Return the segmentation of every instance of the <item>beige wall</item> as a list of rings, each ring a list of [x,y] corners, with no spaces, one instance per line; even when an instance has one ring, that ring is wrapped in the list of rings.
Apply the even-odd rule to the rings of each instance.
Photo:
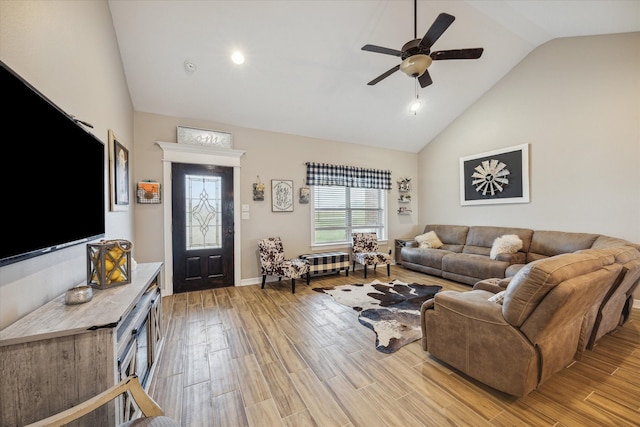
[[[519,226],[528,228],[598,233],[619,237],[640,243],[640,33],[558,39],[537,48],[497,84],[419,153],[421,198],[419,213],[420,223],[478,224]],[[459,200],[459,158],[496,149],[526,143],[530,146],[530,184],[531,202],[527,204],[461,206]],[[635,298],[640,299],[640,290],[636,290]]]
[[[481,224],[518,226],[530,228],[598,233],[619,237],[640,243],[640,33],[558,39],[536,49],[426,147],[419,154],[421,196],[419,217],[421,223]],[[517,144],[530,144],[530,203],[474,206],[461,206],[459,199],[459,158]]]
[[[245,151],[241,161],[240,203],[249,205],[250,219],[241,221],[240,227],[242,255],[240,262],[242,283],[255,283],[259,275],[259,265],[257,255],[257,239],[270,236],[281,236],[287,257],[311,252],[310,204],[299,204],[296,197],[294,204],[294,212],[278,213],[271,212],[270,183],[271,179],[284,179],[293,180],[296,191],[303,185],[306,174],[305,163],[311,161],[391,170],[394,182],[401,175],[417,176],[417,154],[368,147],[245,128],[240,128],[213,122],[204,122],[145,113],[135,112],[135,181],[150,179],[162,182],[162,151],[154,142],[176,142],[176,125],[182,125],[223,131],[232,133],[234,149]],[[163,213],[161,205],[138,205],[136,209],[136,246],[138,250],[138,261],[155,261],[163,259]],[[398,193],[395,187],[389,193],[389,241],[392,248],[394,238],[413,235],[418,226],[417,215],[401,216],[396,214]],[[267,187],[264,201],[252,201],[252,185],[258,174]]]
[[[92,124],[92,132],[107,145],[108,141],[108,129],[112,129],[129,148],[133,144],[133,111],[125,80],[107,1],[17,1],[1,0],[0,5],[0,59],[43,93],[66,112]],[[84,244],[0,268],[0,328],[4,327],[77,284],[86,281],[86,250]],[[133,238],[133,209],[128,212],[107,213],[106,222],[107,238]],[[8,144],[20,143],[37,145],[35,143],[62,144],[63,140],[38,126],[34,121],[32,129],[15,130],[11,136],[22,134],[25,138],[8,140],[5,131],[3,141]],[[64,198],[61,196],[60,205],[45,208],[57,210],[64,214]],[[10,208],[10,201],[3,201],[4,208]],[[70,153],[70,161],[83,161],[75,158]],[[48,191],[63,191],[51,187]],[[73,193],[65,189],[67,195]]]

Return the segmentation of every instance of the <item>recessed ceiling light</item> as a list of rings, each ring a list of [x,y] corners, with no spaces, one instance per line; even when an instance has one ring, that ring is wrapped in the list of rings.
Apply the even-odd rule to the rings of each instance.
[[[417,99],[413,101],[410,106],[410,111],[414,113],[415,114],[422,106],[421,100]]]
[[[191,73],[195,72],[197,68],[195,64],[189,61],[185,61],[184,63],[184,67],[186,71]]]
[[[231,58],[234,63],[239,65],[244,63],[245,59],[244,55],[240,51],[236,51],[232,54]]]

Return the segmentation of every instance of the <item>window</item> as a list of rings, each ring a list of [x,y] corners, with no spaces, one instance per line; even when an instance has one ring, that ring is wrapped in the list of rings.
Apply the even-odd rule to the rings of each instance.
[[[313,186],[313,244],[351,243],[351,232],[376,232],[379,240],[386,240],[386,225],[387,221],[386,198],[386,190],[382,189],[362,188],[335,186]]]

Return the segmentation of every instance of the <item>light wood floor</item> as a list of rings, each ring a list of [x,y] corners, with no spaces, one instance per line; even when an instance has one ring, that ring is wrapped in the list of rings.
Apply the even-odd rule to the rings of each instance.
[[[605,336],[593,351],[588,351],[581,360],[553,376],[539,389],[520,399],[497,392],[450,369],[423,351],[418,340],[389,355],[374,350],[375,334],[357,321],[357,313],[311,288],[364,281],[361,270],[354,273],[314,277],[309,288],[299,279],[295,295],[291,294],[290,281],[268,283],[264,290],[254,285],[175,295],[163,298],[166,337],[162,357],[150,387],[151,393],[168,415],[186,427],[199,426],[364,426],[368,427],[387,426],[621,426],[640,425],[640,310],[635,310],[631,321],[614,334]],[[384,268],[369,273],[367,281],[398,279],[405,282],[442,284],[446,289],[469,290],[466,286],[392,266],[390,279]]]

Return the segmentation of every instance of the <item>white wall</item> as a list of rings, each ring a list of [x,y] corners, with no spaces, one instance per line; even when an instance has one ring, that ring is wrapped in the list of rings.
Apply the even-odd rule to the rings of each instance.
[[[393,239],[413,235],[418,227],[417,214],[402,216],[396,214],[398,193],[394,181],[400,176],[407,175],[418,176],[417,154],[385,149],[373,148],[357,145],[231,126],[212,122],[196,121],[146,113],[135,112],[135,181],[148,180],[162,181],[162,151],[154,142],[176,142],[176,126],[181,125],[223,131],[232,133],[234,149],[245,151],[245,155],[241,158],[241,184],[240,203],[250,205],[250,219],[241,221],[241,278],[244,283],[255,281],[259,275],[259,263],[257,255],[257,241],[261,238],[271,236],[281,236],[287,257],[311,252],[310,204],[298,204],[298,197],[294,201],[294,212],[272,213],[270,185],[271,179],[282,179],[293,180],[296,194],[306,178],[306,162],[328,163],[391,170],[395,186],[389,193],[389,245],[393,249]],[[139,255],[138,261],[144,262],[163,260],[162,205],[138,205],[136,211],[136,231],[135,242]],[[264,201],[253,201],[252,186],[258,174],[267,187]]]
[[[0,59],[65,111],[95,126],[91,131],[105,144],[105,156],[108,143],[108,129],[112,129],[129,148],[133,141],[133,112],[125,80],[107,1],[55,1],[1,0],[0,5]],[[86,282],[86,246],[79,245],[73,247],[0,268],[0,329],[4,327],[77,284]],[[107,238],[133,239],[133,208],[127,212],[108,212],[106,218]],[[10,143],[33,144],[36,150],[38,144],[58,144],[62,141],[34,123],[28,134],[39,136],[36,141],[32,137],[19,140],[11,139]],[[49,208],[63,211],[58,215],[64,215],[64,203],[62,199],[60,205]],[[16,133],[5,130],[3,141]],[[3,201],[3,208],[11,208],[10,201]],[[19,136],[28,130],[17,130]],[[105,178],[108,170],[105,163]],[[49,191],[59,191],[52,187]]]
[[[640,33],[558,39],[536,49],[426,147],[419,154],[420,176],[420,223],[431,223],[503,225],[542,229],[597,233],[624,238],[640,244]],[[459,158],[496,149],[526,143],[530,146],[530,203],[474,206],[461,206],[459,200]]]

